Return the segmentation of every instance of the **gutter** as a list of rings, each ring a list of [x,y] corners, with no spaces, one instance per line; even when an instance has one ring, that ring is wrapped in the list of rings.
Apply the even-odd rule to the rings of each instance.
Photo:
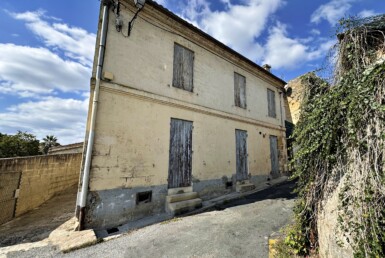
[[[82,188],[80,193],[79,210],[79,218],[78,216],[79,225],[78,230],[83,230],[84,228],[85,209],[86,205],[88,191],[90,167],[91,163],[95,129],[96,116],[99,98],[99,93],[101,77],[103,65],[105,48],[107,34],[108,24],[108,15],[110,4],[110,0],[103,0],[102,4],[103,8],[102,20],[101,35],[99,43],[99,48],[97,65],[96,72],[96,82],[94,91],[92,109],[87,146],[85,157],[85,163],[83,172],[82,183]]]

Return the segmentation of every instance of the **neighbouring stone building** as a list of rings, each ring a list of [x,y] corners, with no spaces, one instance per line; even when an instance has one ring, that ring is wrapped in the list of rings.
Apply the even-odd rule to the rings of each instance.
[[[86,204],[84,208],[84,227],[98,229],[111,227],[158,213],[169,212],[176,213],[199,206],[203,200],[213,198],[233,191],[249,189],[270,179],[278,177],[286,171],[287,157],[285,135],[285,82],[274,75],[154,2],[148,0],[133,22],[129,23],[138,11],[133,1],[122,1],[112,3],[108,10],[108,25],[100,84],[95,115],[94,142],[92,151]],[[95,94],[99,47],[103,20],[103,4],[110,1],[102,1],[93,73],[86,139],[89,135],[93,109],[92,100]],[[84,182],[80,181],[79,196]],[[84,176],[84,165],[80,178]],[[86,154],[86,150],[83,155],[83,164]]]
[[[300,112],[301,99],[303,95],[303,91],[304,89],[301,80],[302,80],[302,76],[300,76],[288,82],[288,87],[290,87],[291,91],[291,95],[287,98],[288,102],[288,109],[289,107],[288,113],[290,116],[290,122],[294,124],[294,125],[297,124],[298,120],[299,120]]]
[[[84,143],[82,142],[78,142],[80,143],[74,143],[65,145],[55,146],[50,148],[48,152],[48,154],[52,155],[53,154],[65,154],[78,153],[82,153],[83,151],[83,147]]]

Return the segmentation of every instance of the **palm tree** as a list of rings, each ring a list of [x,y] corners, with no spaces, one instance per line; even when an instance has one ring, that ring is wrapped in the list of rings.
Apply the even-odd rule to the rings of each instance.
[[[57,138],[55,136],[51,135],[47,135],[46,137],[42,139],[44,141],[42,142],[43,148],[43,153],[46,154],[48,153],[49,149],[55,146],[61,145],[57,142]]]

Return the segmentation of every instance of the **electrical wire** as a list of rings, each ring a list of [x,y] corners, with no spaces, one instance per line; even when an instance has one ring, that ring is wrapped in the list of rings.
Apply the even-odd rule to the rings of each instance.
[[[237,64],[227,59],[220,55],[209,49],[204,46],[192,41],[187,37],[174,31],[172,31],[164,27],[158,25],[141,16],[139,16],[139,18],[152,25],[158,28],[167,32],[178,36],[192,43],[197,46],[202,48],[214,55],[227,62],[243,70],[245,70],[246,69]],[[122,3],[120,4],[127,10],[134,14],[136,13]],[[127,37],[130,35],[125,36],[122,32],[123,36]],[[255,73],[250,70],[249,71],[251,73]],[[266,79],[262,78],[260,78],[264,80]],[[277,88],[281,89],[278,87],[277,87]]]

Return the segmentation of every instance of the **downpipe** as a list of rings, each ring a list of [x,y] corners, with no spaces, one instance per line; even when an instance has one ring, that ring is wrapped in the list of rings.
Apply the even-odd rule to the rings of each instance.
[[[103,11],[102,20],[101,35],[99,43],[99,49],[97,65],[96,74],[96,81],[93,98],[92,110],[90,122],[90,126],[87,144],[86,154],[82,181],[82,187],[79,200],[79,218],[78,216],[79,225],[78,230],[84,230],[85,209],[87,200],[88,189],[89,183],[89,177],[92,154],[94,139],[95,129],[96,115],[98,106],[99,96],[100,83],[103,65],[105,48],[107,34],[109,9],[110,5],[110,1],[106,0],[103,3]]]

